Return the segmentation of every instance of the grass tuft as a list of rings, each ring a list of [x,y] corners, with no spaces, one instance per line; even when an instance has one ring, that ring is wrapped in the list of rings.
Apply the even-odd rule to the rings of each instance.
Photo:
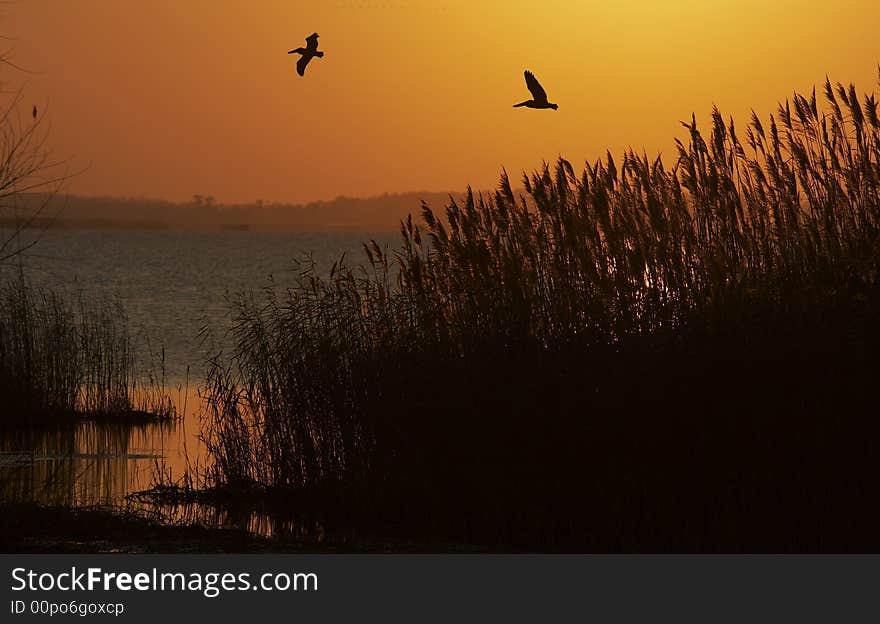
[[[875,379],[880,301],[880,139],[873,96],[862,107],[854,87],[825,83],[826,110],[811,96],[796,94],[763,123],[756,114],[743,129],[714,109],[707,132],[691,117],[672,166],[633,151],[585,165],[580,173],[563,158],[525,177],[519,194],[504,172],[496,193],[450,201],[443,214],[423,205],[421,224],[405,219],[396,249],[365,244],[366,267],[352,268],[340,260],[325,279],[307,262],[290,288],[239,297],[234,303],[236,350],[214,360],[207,379],[206,442],[212,458],[207,485],[232,492],[293,492],[348,523],[393,525],[411,532],[533,547],[599,550],[864,550],[876,542],[878,467]]]

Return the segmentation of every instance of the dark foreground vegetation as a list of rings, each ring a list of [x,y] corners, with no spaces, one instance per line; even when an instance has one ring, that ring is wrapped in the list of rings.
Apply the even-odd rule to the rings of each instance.
[[[473,548],[456,544],[380,538],[361,534],[327,535],[321,530],[283,532],[269,536],[258,535],[245,525],[234,528],[222,528],[195,514],[191,519],[181,515],[171,519],[164,513],[131,506],[79,506],[75,507],[0,501],[0,552],[5,553],[197,553],[220,552],[249,553],[273,552],[314,553],[389,552],[474,552]]]
[[[265,549],[271,542],[241,531],[214,529],[196,525],[167,525],[145,513],[117,508],[91,507],[43,506],[31,503],[8,503],[0,503],[0,553],[57,553],[132,552],[157,552],[168,553],[191,552],[242,552]]]
[[[31,287],[23,274],[0,282],[0,429],[22,429],[36,426],[66,424],[80,418],[118,422],[138,422],[174,416],[174,409],[164,390],[161,376],[138,368],[124,310],[118,303],[97,300],[82,294],[74,299],[59,293]]]
[[[524,195],[516,197],[505,174],[495,195],[450,203],[443,216],[424,206],[422,227],[405,221],[400,246],[391,252],[368,244],[368,270],[353,270],[340,263],[326,280],[306,265],[297,284],[237,301],[236,350],[229,359],[218,358],[208,379],[209,417],[204,435],[214,461],[204,480],[217,497],[259,497],[281,508],[321,509],[328,525],[374,527],[393,534],[442,536],[493,547],[604,551],[880,551],[880,423],[877,398],[880,296],[880,128],[874,96],[860,98],[853,87],[825,84],[825,97],[795,95],[764,123],[756,115],[741,129],[715,111],[707,134],[692,120],[673,167],[630,151],[617,163],[610,156],[578,172],[564,159],[523,179]]]

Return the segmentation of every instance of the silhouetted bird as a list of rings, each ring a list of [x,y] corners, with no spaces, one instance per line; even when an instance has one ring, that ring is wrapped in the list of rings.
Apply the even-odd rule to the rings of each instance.
[[[37,108],[35,104],[32,111],[32,115],[35,120],[37,117]]]
[[[307,46],[306,48],[299,48],[289,51],[288,54],[299,53],[301,56],[297,63],[297,72],[300,76],[304,76],[304,72],[308,64],[312,58],[316,57],[320,58],[324,56],[324,52],[317,50],[319,34],[314,33],[306,38]]]
[[[526,107],[538,109],[551,109],[556,110],[559,106],[553,103],[549,103],[546,92],[535,77],[530,71],[526,70],[524,73],[526,84],[534,99],[524,101],[512,106],[517,107]]]

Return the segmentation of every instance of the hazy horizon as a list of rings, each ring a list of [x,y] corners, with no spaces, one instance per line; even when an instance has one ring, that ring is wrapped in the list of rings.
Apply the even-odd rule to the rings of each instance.
[[[422,192],[389,193],[367,197],[339,197],[306,203],[254,202],[224,203],[213,198],[199,196],[178,203],[159,198],[99,196],[90,196],[65,193],[30,193],[19,196],[23,214],[38,216],[29,223],[37,230],[52,227],[118,227],[142,229],[211,229],[226,226],[234,226],[260,230],[325,231],[345,230],[352,231],[397,231],[401,220],[410,215],[419,218],[423,202],[442,214],[450,197],[461,199],[464,192]],[[18,217],[10,215],[0,218],[0,228],[16,226]]]
[[[684,135],[679,122],[694,113],[705,128],[713,103],[743,127],[752,108],[764,119],[789,93],[821,84],[826,75],[870,91],[876,87],[877,60],[869,2],[720,2],[546,3],[539,12],[527,3],[440,1],[302,3],[273,1],[249,8],[226,0],[205,5],[162,0],[146,5],[90,0],[68,3],[33,0],[5,8],[2,34],[15,38],[12,61],[34,73],[6,72],[7,83],[24,82],[23,111],[35,104],[52,125],[48,144],[56,158],[71,158],[70,193],[86,196],[155,197],[184,202],[196,194],[213,196],[221,203],[279,202],[296,204],[337,197],[368,197],[413,189],[493,188],[503,166],[513,178],[561,155],[575,164],[631,148],[672,156],[673,139]],[[511,108],[526,95],[522,70],[532,69],[560,110],[536,111]],[[312,61],[304,78],[296,75],[289,51],[314,31],[326,56]]]

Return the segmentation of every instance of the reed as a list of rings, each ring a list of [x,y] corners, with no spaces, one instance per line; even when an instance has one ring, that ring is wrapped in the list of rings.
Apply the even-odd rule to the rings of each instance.
[[[450,202],[442,214],[423,204],[421,224],[405,219],[397,249],[365,244],[366,265],[351,268],[341,259],[325,278],[307,261],[293,285],[238,297],[233,303],[235,351],[214,357],[207,381],[205,439],[213,461],[206,475],[208,486],[333,510],[342,520],[487,542],[607,550],[754,548],[783,549],[873,540],[880,509],[859,497],[877,484],[876,419],[871,417],[880,303],[880,127],[874,95],[859,97],[854,87],[826,82],[824,96],[796,94],[764,122],[755,113],[743,130],[714,109],[708,133],[689,120],[673,166],[633,151],[587,164],[580,173],[565,159],[525,176],[517,193],[505,172],[495,193]],[[796,519],[806,514],[823,527],[796,528]]]
[[[120,303],[97,300],[81,294],[76,300],[48,290],[31,287],[24,275],[20,274],[0,285],[0,403],[0,427],[11,429],[54,423],[63,424],[78,418],[125,420],[173,416],[173,407],[162,387],[138,368],[124,310]]]

